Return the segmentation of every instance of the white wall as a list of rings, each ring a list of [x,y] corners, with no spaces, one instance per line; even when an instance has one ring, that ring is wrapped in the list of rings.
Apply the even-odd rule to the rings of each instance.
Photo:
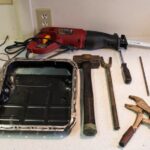
[[[33,36],[34,31],[32,15],[32,8],[30,8],[31,6],[31,0],[17,0],[16,6],[17,10],[18,17],[19,19],[20,33],[22,38],[28,38]]]
[[[32,36],[33,31],[31,15],[30,14],[30,9],[29,0],[13,0],[13,5],[0,5],[0,19],[1,17],[0,24],[0,40],[5,38],[7,34],[8,36],[9,34],[10,39],[14,39],[12,40],[26,38]]]
[[[35,26],[36,24],[35,9],[37,8],[46,7],[51,9],[52,13],[52,21],[54,26],[74,27],[78,27],[93,30],[97,30],[110,33],[114,33],[115,32],[120,33],[124,33],[129,36],[150,36],[150,0],[32,0],[33,14]]]
[[[50,8],[52,13],[52,20],[53,26],[72,27],[82,28],[90,30],[96,30],[104,32],[112,33],[116,32],[120,34],[123,33],[129,36],[150,36],[150,0],[92,0],[14,0],[14,5],[0,5],[0,19],[1,17],[0,26],[0,39],[3,39],[8,33],[12,39],[24,37],[26,38],[32,36],[32,34],[36,28],[36,19],[35,8]],[[31,6],[30,4],[31,1]]]
[[[18,18],[16,15],[17,15],[15,5],[0,5],[0,39],[3,39],[7,36],[5,35],[9,35],[11,39],[12,37],[13,39],[18,37],[19,34],[18,27],[19,29]]]

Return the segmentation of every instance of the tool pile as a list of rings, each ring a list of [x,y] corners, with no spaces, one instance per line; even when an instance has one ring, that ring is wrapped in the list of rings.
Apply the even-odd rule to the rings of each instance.
[[[26,49],[26,59],[23,60],[14,58],[5,64],[2,75],[2,79],[0,83],[0,99],[2,111],[0,111],[0,130],[19,131],[26,131],[28,130],[33,131],[46,132],[46,131],[59,133],[69,132],[75,123],[75,113],[76,115],[75,105],[76,101],[77,67],[81,70],[82,81],[83,85],[83,107],[82,105],[84,115],[83,120],[83,134],[87,136],[94,136],[97,132],[94,105],[94,98],[93,94],[91,70],[99,68],[101,66],[105,69],[107,80],[107,85],[109,94],[114,130],[120,129],[114,90],[111,72],[112,58],[110,57],[107,64],[102,56],[86,54],[73,56],[73,61],[65,59],[66,60],[58,59],[49,59],[51,58],[65,52],[70,50],[87,49],[92,50],[96,49],[109,48],[118,50],[121,60],[121,66],[124,83],[129,84],[132,80],[131,74],[123,57],[122,50],[127,48],[127,46],[139,46],[150,47],[150,45],[145,43],[135,41],[127,40],[125,35],[118,36],[116,33],[112,35],[100,32],[90,31],[86,31],[82,29],[81,29],[50,27],[41,30],[35,37],[28,39],[24,42],[18,42],[5,48],[5,52],[9,54],[15,54],[17,56]],[[143,118],[143,113],[150,114],[150,106],[140,98],[135,96],[128,96],[135,101],[137,105],[132,105],[126,104],[125,107],[136,112],[137,116],[135,123],[130,127],[120,140],[119,145],[123,147],[125,146],[141,123],[146,123],[150,124],[150,120]],[[33,53],[38,54],[43,54],[53,52],[58,48],[63,49],[52,55],[40,60],[29,59],[29,54]],[[149,97],[149,91],[145,73],[142,58],[139,57],[147,93]],[[44,90],[46,95],[43,103],[40,102],[40,98],[35,96],[38,91],[42,91]],[[18,89],[20,93],[25,91],[21,105],[17,97]],[[13,105],[15,108],[17,103],[18,112],[12,112],[15,110],[10,110],[9,106]],[[40,82],[28,82],[29,78],[36,79],[40,79]],[[39,117],[34,116],[33,113],[38,113]],[[31,87],[33,87],[33,92],[30,91]],[[11,115],[8,117],[4,116],[7,114]],[[37,101],[32,101],[37,97]],[[14,48],[20,48],[15,51]],[[49,73],[44,69],[48,69]],[[42,71],[41,75],[38,71]],[[20,113],[22,114],[20,118]],[[59,94],[56,91],[58,90]]]

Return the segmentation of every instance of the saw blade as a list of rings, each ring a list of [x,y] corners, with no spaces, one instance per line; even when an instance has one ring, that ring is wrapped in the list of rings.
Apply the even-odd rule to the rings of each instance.
[[[127,40],[129,46],[136,47],[146,48],[150,48],[150,43],[138,41],[132,40]]]

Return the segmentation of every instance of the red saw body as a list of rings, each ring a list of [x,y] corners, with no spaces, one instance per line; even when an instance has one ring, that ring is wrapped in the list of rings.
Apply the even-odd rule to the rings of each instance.
[[[54,51],[55,50],[62,47],[68,46],[72,46],[79,49],[83,49],[85,44],[86,36],[86,31],[85,31],[81,29],[62,28],[56,27],[46,27],[48,28],[44,28],[35,36],[35,40],[32,41],[28,44],[27,49],[30,53],[43,54]]]
[[[125,36],[124,35],[120,37],[119,38],[117,34],[109,34],[101,32],[93,31],[87,31],[82,29],[70,28],[52,27],[42,28],[41,30],[33,39],[27,46],[27,49],[29,53],[43,54],[51,52],[59,48],[66,48],[70,46],[76,49],[87,49],[94,50],[92,49],[110,48],[118,50],[121,47],[127,48],[127,41]]]

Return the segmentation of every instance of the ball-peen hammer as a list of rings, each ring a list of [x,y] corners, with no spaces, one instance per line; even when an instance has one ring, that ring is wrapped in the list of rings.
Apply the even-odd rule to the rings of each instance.
[[[85,54],[83,55],[77,55],[73,57],[73,60],[77,63],[79,67],[83,72],[83,108],[84,112],[83,129],[83,133],[88,136],[92,136],[96,134],[97,132],[97,130],[95,120],[94,103],[93,90],[92,86],[91,73],[91,69],[98,68],[100,65],[100,57],[96,55],[93,55]]]

